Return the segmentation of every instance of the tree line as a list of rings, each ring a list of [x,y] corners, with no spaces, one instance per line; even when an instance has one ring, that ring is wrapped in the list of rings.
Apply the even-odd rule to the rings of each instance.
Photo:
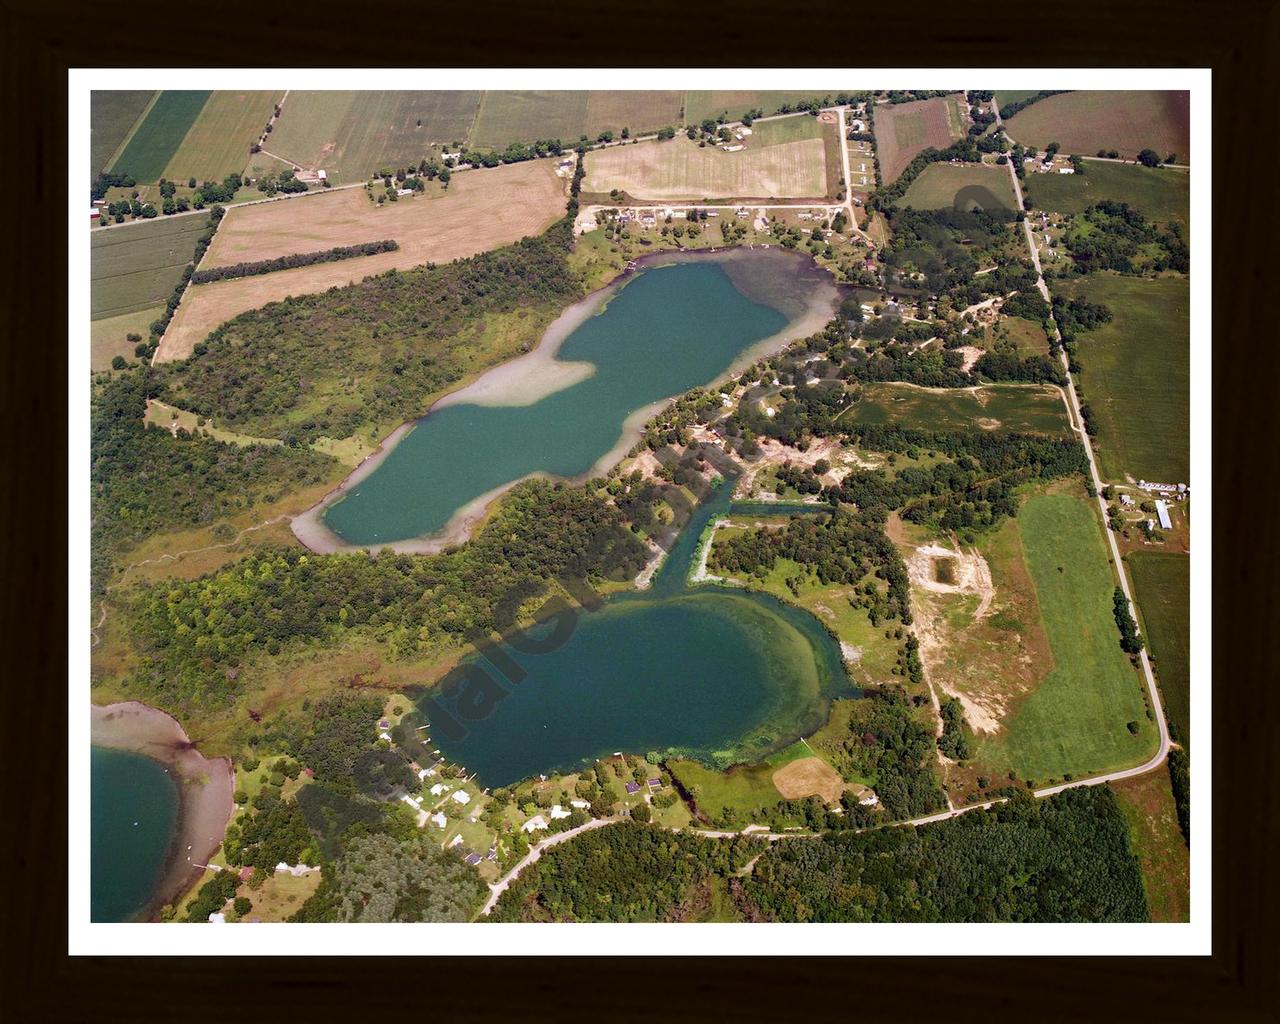
[[[223,280],[260,275],[282,270],[291,269],[399,250],[399,244],[393,240],[381,240],[303,253],[297,253],[265,260],[245,262],[194,271],[190,281],[197,285]]]

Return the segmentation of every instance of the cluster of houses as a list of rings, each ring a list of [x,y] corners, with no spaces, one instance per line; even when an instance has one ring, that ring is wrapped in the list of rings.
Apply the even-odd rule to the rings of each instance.
[[[1056,167],[1057,173],[1069,175],[1075,173],[1074,167],[1064,163],[1056,162],[1054,158],[1042,159],[1033,155],[1024,158],[1023,163],[1025,167],[1039,173],[1052,173]]]

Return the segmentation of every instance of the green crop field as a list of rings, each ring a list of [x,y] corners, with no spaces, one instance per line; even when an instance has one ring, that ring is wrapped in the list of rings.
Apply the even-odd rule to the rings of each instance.
[[[249,149],[259,136],[270,118],[275,104],[284,93],[276,91],[236,92],[219,90],[211,95],[166,166],[164,176],[170,180],[183,181],[193,176],[202,181],[211,180],[219,181],[230,173],[242,171],[249,159]]]
[[[1095,445],[1100,472],[1105,480],[1122,481],[1126,475],[1155,481],[1186,482],[1190,474],[1190,401],[1189,282],[1182,278],[1148,279],[1097,274],[1065,282],[1051,282],[1057,293],[1107,305],[1113,313],[1113,320],[1096,331],[1078,336],[1077,359],[1084,368],[1080,378],[1084,401],[1091,407],[1097,426]]]
[[[737,91],[690,91],[685,94],[685,123],[696,124],[705,119],[727,114],[730,120],[737,120],[750,110],[762,110],[765,116],[773,115],[783,105],[834,96],[839,90],[783,91],[766,91],[741,90]]]
[[[976,761],[998,772],[1010,769],[1039,785],[1069,773],[1079,777],[1139,764],[1155,750],[1158,732],[1146,717],[1142,682],[1121,650],[1112,608],[1114,582],[1101,525],[1090,503],[1069,495],[1036,495],[1027,500],[1017,515],[1025,561],[1032,579],[1053,656],[1053,665],[1029,696],[1004,721],[1002,731],[980,740]],[[1136,736],[1126,727],[1129,721],[1137,724]]]
[[[472,144],[481,148],[501,149],[513,141],[533,141],[538,138],[558,138],[565,142],[575,141],[585,132],[588,108],[588,93],[584,91],[545,91],[497,91],[484,93],[480,101],[472,135]]]
[[[359,181],[383,166],[397,167],[419,163],[433,147],[468,141],[481,93],[474,91],[443,92],[371,91],[291,91],[284,101],[282,114],[263,148],[273,154],[307,168],[325,169],[335,183]]]
[[[208,214],[196,214],[164,219],[144,221],[94,232],[91,237],[91,318],[95,320],[136,312],[166,302],[181,278],[183,268],[192,260],[197,237],[208,227]]]
[[[112,172],[129,174],[139,182],[153,182],[164,176],[166,168],[211,95],[209,91],[166,91],[162,92],[111,167]]]
[[[1079,214],[1092,204],[1105,200],[1125,202],[1139,210],[1149,219],[1159,224],[1176,222],[1186,228],[1189,223],[1190,176],[1189,172],[1099,161],[1086,161],[1084,175],[1028,174],[1023,184],[1024,194],[1029,195],[1037,209],[1063,214]]]
[[[567,144],[574,143],[584,134],[593,139],[606,129],[619,136],[624,126],[636,135],[679,122],[684,93],[676,91],[639,90],[610,92],[559,91],[492,91],[484,93],[475,121],[471,144],[479,148],[503,149],[512,142],[556,138]]]
[[[1184,554],[1168,552],[1138,550],[1125,556],[1133,581],[1141,623],[1156,670],[1169,722],[1176,730],[1180,742],[1189,747],[1190,735],[1190,557]]]
[[[869,425],[901,424],[921,429],[940,430],[962,430],[977,426],[985,429],[1067,435],[1070,431],[1068,415],[1059,391],[1051,386],[989,385],[968,389],[931,390],[898,383],[874,383],[863,386],[861,398],[840,416],[843,421]]]
[[[106,168],[117,151],[124,142],[155,94],[152,90],[116,90],[108,91],[96,90],[91,93],[90,106],[90,149],[91,169],[95,174]]]
[[[1043,148],[1056,141],[1063,152],[1090,156],[1101,150],[1116,150],[1122,157],[1132,159],[1145,147],[1158,152],[1161,159],[1173,152],[1181,163],[1190,163],[1190,113],[1189,92],[1136,91],[1084,91],[1064,93],[1043,99],[1025,108],[1005,123],[1009,136],[1023,145]]]
[[[1013,210],[1016,204],[1009,173],[1006,168],[992,165],[935,163],[929,165],[911,184],[901,201],[901,205],[922,209],[962,208],[967,210],[977,206],[987,210],[998,208]]]

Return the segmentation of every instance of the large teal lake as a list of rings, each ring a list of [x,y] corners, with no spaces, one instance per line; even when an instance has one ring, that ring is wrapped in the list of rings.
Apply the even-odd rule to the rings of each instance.
[[[497,369],[505,384],[496,397],[490,388],[482,405],[465,400],[484,378],[416,423],[372,473],[352,484],[323,514],[323,524],[347,544],[373,546],[438,534],[461,510],[510,483],[537,472],[572,478],[588,473],[622,441],[627,418],[661,400],[713,381],[754,348],[836,297],[830,277],[805,258],[776,250],[740,251],[640,270],[605,294],[586,300],[593,313],[563,339],[553,364],[540,367],[553,376],[567,364],[591,364],[591,375],[531,401],[517,378],[522,361]]]
[[[482,720],[464,722],[467,736],[454,740],[437,719],[431,730],[432,740],[446,758],[463,765],[489,787],[506,785],[531,776],[571,770],[614,752],[680,754],[719,766],[755,761],[817,730],[826,721],[831,699],[858,693],[845,674],[838,645],[812,615],[767,596],[715,585],[686,583],[704,527],[711,519],[739,509],[750,514],[756,507],[731,504],[732,482],[726,482],[695,511],[648,590],[610,596],[598,610],[582,614],[566,644],[547,654],[527,655],[505,648],[529,675],[515,686],[485,665],[507,694]],[[430,694],[418,706],[428,723],[438,712]]]
[[[134,920],[153,898],[174,839],[179,809],[179,796],[175,780],[158,761],[125,751],[92,747],[91,758],[91,920],[97,922],[121,922]]]

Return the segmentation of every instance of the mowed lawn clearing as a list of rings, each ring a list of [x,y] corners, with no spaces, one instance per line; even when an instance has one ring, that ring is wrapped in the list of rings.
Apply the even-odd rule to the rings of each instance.
[[[155,95],[153,90],[96,90],[91,93],[90,104],[90,149],[91,169],[95,174],[107,167]]]
[[[1104,200],[1113,200],[1127,203],[1139,210],[1149,219],[1161,225],[1177,223],[1186,228],[1189,224],[1189,172],[1093,160],[1085,162],[1085,174],[1028,174],[1023,184],[1024,195],[1029,195],[1037,209],[1064,214],[1078,214],[1094,203]]]
[[[1011,770],[1038,785],[1071,774],[1077,778],[1137,765],[1154,752],[1159,733],[1147,716],[1142,682],[1121,650],[1112,608],[1114,582],[1100,523],[1091,505],[1082,498],[1061,494],[1030,496],[1017,515],[1022,546],[1053,655],[1053,666],[1032,692],[1005,720],[1001,732],[981,738],[975,760],[997,771]],[[1126,724],[1133,722],[1138,732],[1132,735]]]
[[[138,182],[153,182],[164,176],[166,168],[211,95],[209,91],[166,91],[160,94],[111,167],[112,172],[132,175]]]
[[[208,214],[204,213],[164,219],[142,221],[95,232],[91,235],[91,319],[114,317],[159,305],[164,305],[181,279],[183,268],[192,261],[197,238],[208,227]]]
[[[974,428],[1063,435],[1070,432],[1069,418],[1059,390],[1047,385],[1021,385],[997,384],[961,389],[929,389],[901,383],[871,383],[863,386],[860,398],[838,417],[842,422],[869,425],[902,425],[920,429],[946,431]]]
[[[333,183],[347,183],[364,179],[383,167],[396,168],[419,164],[433,147],[468,141],[481,94],[476,91],[366,91],[291,91],[283,104],[282,114],[263,149],[308,169],[325,169]]]
[[[545,230],[564,213],[564,183],[555,174],[553,161],[541,160],[459,173],[446,191],[375,207],[363,189],[352,188],[228,210],[202,265],[208,267],[260,260],[383,239],[394,239],[401,247],[396,251],[190,287],[161,344],[158,361],[184,358],[212,329],[237,314],[294,295],[313,293],[355,282],[390,269],[404,269],[430,262],[445,262],[502,246]]]
[[[191,177],[204,181],[220,181],[228,174],[242,171],[250,156],[249,150],[270,118],[275,105],[284,94],[279,91],[259,91],[249,92],[219,91],[211,95],[166,166],[164,176],[173,181],[185,181]]]
[[[687,793],[692,793],[699,809],[712,820],[718,819],[728,810],[737,813],[742,819],[750,819],[755,813],[775,806],[785,798],[774,781],[777,771],[792,762],[813,757],[814,751],[802,742],[797,742],[754,765],[740,765],[722,772],[692,760],[668,760],[665,765]]]
[[[952,97],[935,97],[930,99],[898,104],[881,103],[875,106],[875,131],[876,147],[881,163],[883,179],[886,185],[894,182],[914,157],[928,147],[946,149],[958,136],[953,127],[953,117],[947,112]]]
[[[1005,123],[1010,138],[1024,145],[1043,149],[1052,142],[1059,142],[1062,152],[1091,156],[1101,150],[1116,150],[1122,158],[1134,159],[1143,148],[1154,149],[1162,159],[1170,153],[1176,154],[1178,163],[1190,163],[1190,117],[1189,92],[1144,90],[1108,91],[1080,90],[1048,97],[1025,108]]]
[[[1189,748],[1190,736],[1190,685],[1189,670],[1190,648],[1190,556],[1180,553],[1140,550],[1129,553],[1125,559],[1132,577],[1141,625],[1156,672],[1169,722],[1175,728],[1178,741]]]
[[[1151,920],[1155,922],[1185,922],[1190,920],[1190,860],[1188,847],[1179,828],[1168,770],[1162,765],[1150,773],[1110,783],[1127,823],[1131,846],[1139,861]]]
[[[730,153],[713,146],[700,147],[682,135],[667,141],[655,141],[594,151],[587,154],[583,191],[605,193],[615,188],[639,200],[664,201],[718,199],[819,198],[827,195],[826,148],[819,122],[810,118],[793,118],[796,125],[777,132],[807,132],[805,136],[769,145],[770,132],[761,131],[761,138],[751,137],[745,150]]]
[[[1184,278],[1145,279],[1115,275],[1096,274],[1050,285],[1059,294],[1107,305],[1114,319],[1097,330],[1077,336],[1077,358],[1081,365],[1082,402],[1089,404],[1096,422],[1095,452],[1104,481],[1122,481],[1126,478],[1188,483],[1190,472],[1190,400],[1189,281]]]
[[[1000,209],[1014,210],[1016,202],[1007,168],[992,165],[935,163],[930,165],[914,180],[901,200],[901,205],[923,210],[949,208],[971,209],[976,206],[986,210]]]

